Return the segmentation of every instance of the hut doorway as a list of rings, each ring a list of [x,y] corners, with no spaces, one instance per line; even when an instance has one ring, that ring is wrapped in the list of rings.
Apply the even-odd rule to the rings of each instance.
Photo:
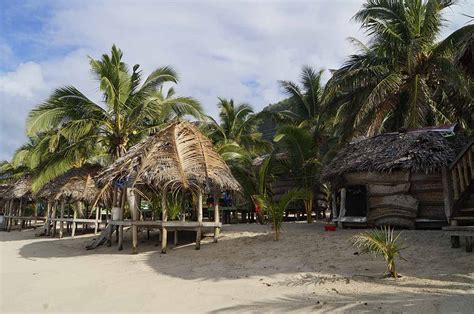
[[[346,202],[346,211],[345,216],[360,217],[367,217],[367,209],[368,205],[367,196],[367,187],[364,185],[353,185],[347,187]]]

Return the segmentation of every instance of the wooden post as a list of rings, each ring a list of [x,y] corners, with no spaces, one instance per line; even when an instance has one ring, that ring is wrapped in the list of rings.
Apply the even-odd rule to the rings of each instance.
[[[197,208],[197,220],[200,225],[197,227],[196,238],[196,244],[195,249],[198,250],[200,249],[200,245],[202,236],[202,221],[203,217],[202,198],[202,191],[200,188],[198,191],[197,203],[198,201]]]
[[[441,169],[442,175],[443,192],[444,198],[444,209],[448,222],[449,222],[454,212],[453,199],[452,187],[451,176],[450,178],[448,168],[444,167]]]
[[[341,188],[340,194],[341,194],[340,204],[339,221],[339,226],[342,227],[341,217],[342,218],[345,216],[346,212],[346,188]]]
[[[474,179],[474,167],[473,156],[474,146],[472,146],[470,151],[468,153],[469,169],[470,167],[471,180]]]
[[[459,179],[460,187],[460,194],[462,194],[464,192],[466,187],[465,184],[464,178],[462,170],[461,163],[458,162],[457,167]]]
[[[76,228],[76,222],[78,210],[80,205],[80,201],[77,201],[76,204],[77,205],[73,207],[73,214],[72,231],[72,238],[76,237],[75,236]]]
[[[61,205],[60,220],[61,218],[60,223],[59,238],[63,238],[64,218],[65,202],[64,197],[61,201]]]
[[[9,203],[9,207],[8,214],[9,212],[8,224],[7,231],[10,232],[12,225],[13,221],[12,217],[13,213],[13,204],[14,200],[12,198]]]
[[[95,224],[95,228],[94,233],[96,236],[98,231],[99,225],[99,217],[100,207],[98,206],[96,206]]]
[[[214,228],[214,238],[213,240],[215,244],[216,242],[217,244],[218,240],[220,229],[217,225],[220,221],[219,206],[218,193],[215,193],[214,198],[214,222],[216,225]]]
[[[128,202],[130,210],[132,217],[132,254],[136,254],[138,253],[137,249],[138,241],[138,227],[135,223],[139,220],[139,212],[137,206],[137,198],[134,190],[129,188],[126,189],[126,190]]]
[[[162,196],[162,223],[163,221],[161,232],[161,250],[162,254],[166,254],[167,246],[167,230],[165,226],[165,222],[166,222],[168,217],[167,210],[167,191],[163,189]]]
[[[49,236],[50,234],[50,216],[51,212],[52,202],[48,200],[47,207],[46,223],[46,236]]]
[[[21,197],[20,200],[18,211],[18,216],[20,217],[22,216],[23,202],[23,197]],[[20,223],[20,231],[23,227],[23,220],[20,219],[19,221]]]
[[[38,205],[35,201],[34,206],[34,227],[36,228],[37,223],[38,209]]]
[[[458,186],[457,173],[456,168],[453,168],[451,173],[452,175],[453,188],[454,194],[454,199],[457,200],[459,199],[459,191]]]
[[[52,212],[52,218],[54,219],[52,225],[52,236],[55,237],[56,231],[57,222],[56,220],[56,216],[58,204],[58,201],[55,201],[54,206]]]
[[[178,243],[178,230],[174,230],[174,246],[176,247]]]
[[[126,190],[125,188],[121,190],[121,196],[120,211],[119,218],[120,216],[120,221],[123,221],[124,213],[124,207],[126,199]],[[118,228],[118,249],[119,251],[123,250],[123,237],[124,227],[122,223]]]
[[[337,209],[336,194],[334,191],[332,194],[332,215],[333,219],[336,219],[338,217],[337,214]]]
[[[464,170],[464,178],[466,187],[469,187],[471,177],[468,168],[468,157],[466,154],[462,159],[463,166]]]

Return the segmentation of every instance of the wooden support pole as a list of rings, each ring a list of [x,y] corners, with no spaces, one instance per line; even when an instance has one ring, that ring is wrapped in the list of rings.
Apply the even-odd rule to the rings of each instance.
[[[464,179],[466,187],[469,187],[471,177],[469,172],[468,165],[468,157],[466,154],[462,159],[464,174]]]
[[[56,233],[56,232],[57,221],[55,220],[56,218],[57,209],[58,205],[58,201],[55,201],[53,206],[52,213],[52,218],[54,219],[52,223],[52,237],[55,237]]]
[[[52,202],[48,200],[47,207],[46,222],[45,220],[46,228],[46,236],[49,236],[50,234],[51,225],[50,224],[50,218],[51,212]]]
[[[449,222],[454,212],[454,207],[453,192],[452,185],[451,176],[449,176],[449,170],[445,167],[444,166],[441,170],[442,174],[443,193],[444,199],[444,209],[448,222]]]
[[[332,215],[333,219],[334,219],[338,218],[337,211],[337,209],[336,194],[334,191],[332,194],[332,201],[331,199],[332,205]]]
[[[217,191],[214,195],[214,222],[217,224],[220,222],[219,203],[219,194]],[[220,230],[221,229],[217,226],[214,229],[214,237],[213,242],[217,244],[218,240]]]
[[[167,191],[163,189],[162,196],[162,221],[165,222],[168,220],[167,205]],[[163,223],[161,231],[161,250],[162,254],[166,254],[167,246],[167,230]]]
[[[176,247],[178,243],[178,230],[175,230],[174,233],[174,246]]]
[[[38,214],[38,205],[35,201],[34,208],[34,226],[36,229]]]
[[[452,176],[453,188],[454,195],[454,199],[457,200],[459,199],[459,190],[458,185],[457,172],[456,168],[453,168],[451,172]]]
[[[8,224],[7,231],[10,232],[12,226],[13,220],[11,217],[12,217],[13,211],[13,204],[14,200],[12,198],[9,202],[9,207],[8,211],[10,218],[8,218]]]
[[[63,238],[64,219],[65,202],[64,197],[61,201],[61,209],[60,216],[61,220],[60,223],[59,238]]]
[[[94,234],[97,235],[99,226],[99,217],[100,207],[98,206],[96,206],[95,225]]]
[[[23,216],[22,212],[23,202],[23,197],[21,197],[20,200],[18,211],[18,216],[21,217]],[[24,221],[22,220],[18,221],[20,222],[20,230],[22,230]]]
[[[341,188],[340,195],[341,195],[340,202],[339,221],[339,226],[342,227],[343,227],[341,220],[345,215],[346,213],[346,188]]]
[[[77,205],[73,207],[73,214],[72,231],[72,238],[76,237],[75,236],[76,228],[76,221],[79,208],[81,203],[79,202],[81,201],[77,201],[76,204]]]
[[[461,194],[465,191],[466,185],[465,187],[465,182],[463,177],[463,173],[461,165],[462,164],[458,162],[457,167],[459,179],[460,187],[460,194]]]
[[[120,215],[119,213],[120,221],[123,221],[124,217],[124,207],[126,199],[126,189],[122,189],[121,192]],[[122,225],[121,224],[118,228],[118,249],[119,251],[123,250],[123,242],[124,226]]]
[[[474,165],[473,156],[474,146],[472,146],[470,151],[468,153],[469,169],[470,167],[471,180],[474,179]]]
[[[197,208],[197,221],[200,223],[202,223],[203,216],[202,199],[203,198],[201,189],[200,188],[198,192],[197,203],[198,201]],[[195,249],[198,250],[200,249],[201,240],[202,236],[202,227],[201,224],[198,228],[197,226],[196,239],[196,244]]]
[[[138,242],[138,227],[135,223],[134,225],[133,222],[137,222],[139,219],[139,214],[137,201],[137,197],[135,193],[134,189],[127,188],[126,190],[128,202],[130,210],[132,217],[132,254],[137,254],[138,252],[137,248]]]

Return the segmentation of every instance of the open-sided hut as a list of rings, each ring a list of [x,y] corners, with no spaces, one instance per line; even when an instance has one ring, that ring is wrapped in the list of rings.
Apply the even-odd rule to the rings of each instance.
[[[214,222],[203,222],[202,203],[203,192],[212,193],[217,196],[221,190],[240,190],[240,186],[233,176],[229,168],[214,149],[210,140],[205,136],[192,124],[188,122],[174,122],[156,134],[149,137],[142,142],[131,148],[127,154],[120,158],[99,175],[99,184],[112,184],[123,187],[122,195],[127,195],[132,221],[112,221],[111,224],[119,225],[121,230],[126,225],[132,225],[133,245],[133,252],[136,252],[137,242],[137,227],[146,225],[158,226],[161,231],[162,253],[166,252],[168,230],[196,230],[196,250],[200,247],[202,227],[214,227],[214,239],[216,242],[220,228],[218,202],[215,202]],[[168,221],[167,194],[180,192],[178,191],[188,191],[194,195],[197,203],[197,221]],[[136,190],[145,189],[161,192],[162,208],[162,221],[139,221]],[[123,231],[119,230],[119,248],[122,241]],[[119,217],[123,217],[123,202],[121,203],[122,211]]]
[[[37,215],[36,211],[33,216],[24,216],[24,210],[26,204],[32,201],[31,178],[29,175],[24,175],[11,184],[7,186],[3,194],[4,200],[5,211],[6,213],[5,217],[7,225],[7,230],[11,230],[12,226],[17,225],[18,222],[20,222],[20,227],[23,227],[25,222],[30,222],[37,219]]]
[[[74,237],[77,224],[80,223],[84,225],[91,224],[95,225],[95,232],[97,232],[101,219],[100,215],[101,209],[99,205],[92,208],[97,198],[101,193],[100,189],[96,187],[95,177],[102,168],[98,165],[86,164],[80,167],[71,169],[63,174],[45,184],[36,194],[36,198],[42,199],[47,201],[47,221],[45,225],[46,234],[50,235],[50,228],[52,225],[52,234],[54,237],[56,230],[56,222],[60,223],[59,236],[63,236],[64,222],[68,225],[72,223],[72,237]],[[95,219],[90,218],[90,214],[95,213]],[[70,215],[71,206],[73,210],[73,216]],[[61,216],[57,218],[58,208]],[[67,205],[67,213],[64,212]]]
[[[446,224],[455,214],[455,200],[460,198],[460,181],[464,185],[468,179],[472,181],[472,149],[457,159],[460,152],[467,144],[459,134],[455,134],[455,125],[443,127],[422,129],[405,132],[396,132],[383,134],[351,143],[341,150],[333,160],[323,171],[323,180],[330,183],[333,194],[333,219],[341,225],[388,225],[411,228],[418,226],[436,226]],[[462,166],[460,173],[458,167],[460,161]]]

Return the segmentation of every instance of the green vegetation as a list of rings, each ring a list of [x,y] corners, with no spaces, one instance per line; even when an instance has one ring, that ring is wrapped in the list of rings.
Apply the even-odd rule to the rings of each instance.
[[[122,60],[122,51],[115,46],[99,59],[90,58],[90,66],[103,96],[100,104],[90,100],[73,85],[57,88],[48,99],[30,112],[27,122],[28,142],[19,148],[10,162],[0,164],[0,180],[12,180],[28,173],[33,176],[33,190],[37,190],[48,181],[72,168],[90,161],[108,165],[146,136],[157,131],[174,119],[192,118],[199,121],[199,127],[207,133],[243,188],[243,195],[235,198],[237,204],[253,208],[256,204],[265,205],[278,233],[281,213],[296,196],[303,200],[308,222],[312,222],[312,213],[321,213],[317,200],[318,195],[328,195],[319,177],[322,167],[342,145],[353,138],[409,128],[456,122],[468,129],[472,124],[474,86],[472,76],[472,66],[459,61],[459,55],[468,45],[474,31],[474,25],[465,25],[442,41],[437,40],[443,25],[443,14],[454,2],[445,0],[409,1],[368,0],[354,17],[369,36],[368,44],[352,39],[360,51],[349,57],[340,69],[335,70],[325,86],[322,80],[323,71],[306,65],[301,70],[299,82],[279,81],[281,89],[288,97],[260,112],[255,112],[249,104],[236,104],[233,99],[218,98],[219,121],[205,115],[200,104],[193,97],[178,96],[173,88],[164,87],[178,84],[178,75],[171,66],[156,68],[147,78],[143,78],[138,64],[130,68]],[[281,189],[277,194],[275,184],[281,178],[294,179],[294,187],[299,191],[293,198],[286,194],[286,203],[273,202],[273,198],[283,200]],[[263,212],[258,219],[263,222]],[[305,197],[301,197],[301,191],[305,191]]]
[[[382,228],[364,232],[353,237],[353,245],[360,249],[362,254],[372,254],[376,257],[381,255],[385,260],[387,264],[387,275],[394,278],[398,278],[398,274],[396,269],[395,260],[398,257],[404,260],[406,260],[400,256],[400,252],[403,248],[399,240],[400,234],[394,235],[394,229],[388,227],[380,227]]]

